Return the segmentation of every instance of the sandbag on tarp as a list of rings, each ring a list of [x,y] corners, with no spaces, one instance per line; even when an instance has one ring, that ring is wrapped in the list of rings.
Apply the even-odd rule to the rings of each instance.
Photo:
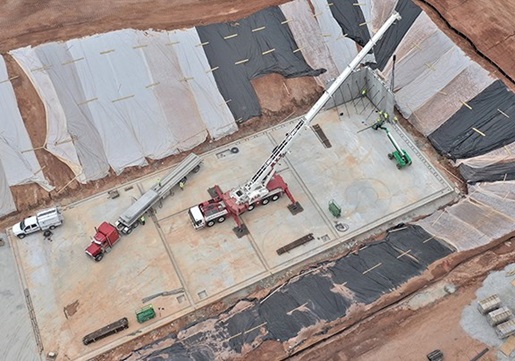
[[[258,98],[249,80],[270,73],[278,73],[288,78],[304,76],[317,76],[326,70],[322,69],[313,70],[305,61],[296,44],[283,14],[278,7],[270,7],[236,22],[216,24],[197,27],[198,34],[204,46],[204,50],[211,66],[214,70],[213,73],[219,89],[228,104],[231,111],[237,121],[243,121],[261,114],[261,110]]]
[[[331,4],[330,8],[333,16],[342,29],[343,33],[360,45],[363,46],[370,40],[370,36],[363,13],[360,6],[356,6],[355,0],[337,1],[327,0]]]
[[[476,168],[465,164],[461,164],[459,168],[460,173],[462,176],[468,183],[473,184],[479,182],[490,182],[510,180],[515,180],[515,162],[508,163],[499,163],[480,168]]]
[[[374,48],[374,52],[376,59],[376,64],[371,64],[371,67],[376,68],[383,69],[392,55],[393,55],[398,45],[421,12],[421,9],[410,0],[399,0],[395,8],[396,11],[401,15],[402,19],[388,29],[383,36],[378,42]]]
[[[430,134],[428,138],[440,153],[452,159],[463,158],[468,158],[484,154],[490,151],[511,143],[515,141],[515,127],[511,121],[515,116],[515,95],[498,79],[466,104],[470,107],[464,106],[434,132]]]

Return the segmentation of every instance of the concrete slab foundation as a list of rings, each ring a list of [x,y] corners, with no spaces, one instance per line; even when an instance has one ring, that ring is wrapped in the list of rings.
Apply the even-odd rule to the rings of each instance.
[[[65,224],[55,231],[51,242],[38,235],[29,236],[22,240],[12,239],[26,286],[30,291],[45,351],[54,351],[73,359],[86,359],[255,283],[337,246],[350,245],[401,221],[407,221],[421,214],[429,214],[456,196],[454,189],[427,160],[396,124],[388,125],[398,142],[412,157],[414,164],[400,171],[387,156],[393,149],[384,132],[371,130],[359,131],[375,122],[377,115],[371,103],[365,98],[322,113],[315,119],[331,143],[331,148],[325,147],[311,130],[303,132],[277,170],[287,182],[295,198],[303,206],[303,211],[293,216],[288,209],[289,200],[286,196],[243,215],[242,219],[249,232],[239,238],[233,233],[234,221],[230,219],[211,228],[194,231],[187,213],[188,208],[209,198],[207,190],[217,183],[225,191],[248,180],[294,124],[294,120],[203,155],[201,170],[189,177],[184,190],[175,189],[172,196],[164,200],[147,223],[123,238],[101,262],[95,263],[83,253],[95,226],[105,220],[114,222],[120,213],[168,171],[161,172],[119,187],[119,197],[110,199],[107,192],[71,205],[64,210]],[[130,329],[87,346],[81,343],[82,336],[123,317],[129,318]],[[153,304],[158,316],[144,324],[136,323],[135,311],[146,304]],[[313,239],[279,256],[277,250],[309,234],[313,234]],[[331,200],[342,208],[341,217],[335,218],[327,208]],[[141,300],[155,294],[162,294],[145,303]],[[236,146],[239,152],[231,151]]]

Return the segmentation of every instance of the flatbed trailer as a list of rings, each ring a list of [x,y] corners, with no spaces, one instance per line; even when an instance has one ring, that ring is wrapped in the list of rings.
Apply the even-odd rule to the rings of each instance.
[[[124,234],[130,234],[134,228],[138,226],[141,218],[146,212],[160,201],[172,194],[172,188],[176,186],[192,172],[195,173],[199,171],[202,159],[194,153],[190,153],[186,158],[175,167],[172,171],[159,181],[126,210],[119,216],[116,226],[119,231]]]

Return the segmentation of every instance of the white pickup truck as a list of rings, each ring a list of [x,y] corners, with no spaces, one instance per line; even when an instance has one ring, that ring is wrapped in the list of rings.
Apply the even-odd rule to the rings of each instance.
[[[29,234],[39,231],[45,231],[52,230],[61,225],[63,221],[63,217],[59,208],[55,207],[53,208],[47,209],[37,213],[35,216],[31,216],[16,224],[12,227],[12,231],[17,237],[22,238]]]

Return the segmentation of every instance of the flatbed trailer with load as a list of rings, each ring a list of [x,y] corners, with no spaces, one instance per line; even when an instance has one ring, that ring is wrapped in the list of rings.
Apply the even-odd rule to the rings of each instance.
[[[145,193],[133,204],[125,211],[122,213],[115,224],[119,231],[124,234],[129,234],[139,225],[141,217],[158,202],[169,196],[172,192],[172,188],[180,183],[192,172],[194,173],[198,172],[202,161],[200,157],[195,154],[191,153],[166,176]]]

